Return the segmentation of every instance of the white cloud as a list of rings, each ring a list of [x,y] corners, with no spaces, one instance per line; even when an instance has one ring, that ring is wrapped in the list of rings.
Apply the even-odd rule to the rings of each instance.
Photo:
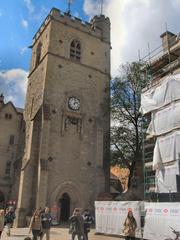
[[[85,13],[92,17],[94,15],[98,14],[100,11],[100,4],[98,4],[98,1],[90,0],[85,0],[84,2],[84,6],[83,6]]]
[[[21,22],[22,27],[26,29],[28,28],[28,21],[24,19],[22,19]]]
[[[49,12],[49,8],[48,8],[44,5],[43,4],[37,7],[34,6],[33,1],[34,0],[23,0],[28,11],[28,15],[27,19],[22,19],[21,24],[26,30],[31,24],[32,26],[33,22],[38,22],[39,24],[40,25],[44,20]]]
[[[22,69],[9,69],[11,70],[0,71],[0,86],[1,92],[3,92],[5,96],[6,101],[12,101],[16,106],[20,106],[20,107],[24,106],[25,97],[27,85],[27,80],[28,72]]]
[[[49,12],[49,9],[42,5],[43,6],[39,7],[38,11],[34,12],[33,16],[32,14],[32,19],[41,23],[45,18]]]
[[[6,103],[7,102],[11,101],[13,104],[17,101],[17,97],[16,96],[6,95],[5,98]]]
[[[35,8],[32,2],[32,0],[24,0],[24,2],[30,14],[32,14],[34,12]]]
[[[26,47],[22,47],[20,50],[20,55],[23,55],[27,52],[28,48]]]
[[[148,53],[148,48],[147,46],[149,41],[151,50],[159,46],[161,43],[159,36],[165,31],[165,22],[167,22],[168,30],[178,34],[179,29],[179,25],[180,11],[179,13],[180,1],[178,0],[135,0],[116,0],[110,1],[104,0],[104,14],[110,17],[111,23],[111,31],[112,53],[111,61],[112,65],[112,75],[116,75],[118,72],[119,65],[128,61],[134,61],[138,60],[138,50],[140,50],[142,56]],[[84,0],[84,9],[85,13],[91,17],[96,14],[100,13],[99,6],[100,8],[100,0]]]

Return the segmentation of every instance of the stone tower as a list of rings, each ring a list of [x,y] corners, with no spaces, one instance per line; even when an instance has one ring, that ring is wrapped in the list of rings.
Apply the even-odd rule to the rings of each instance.
[[[94,17],[90,23],[86,22],[82,22],[79,18],[73,17],[70,14],[61,12],[57,9],[53,8],[35,35],[33,40],[32,49],[32,58],[29,76],[28,86],[24,116],[26,124],[26,133],[25,148],[21,174],[18,206],[17,213],[17,226],[24,226],[25,216],[31,214],[32,210],[39,207],[51,206],[56,202],[61,208],[61,216],[62,220],[67,220],[74,207],[89,208],[93,209],[94,201],[100,193],[109,192],[109,159],[110,139],[109,135],[110,129],[110,94],[109,90],[110,78],[110,20],[103,15]]]

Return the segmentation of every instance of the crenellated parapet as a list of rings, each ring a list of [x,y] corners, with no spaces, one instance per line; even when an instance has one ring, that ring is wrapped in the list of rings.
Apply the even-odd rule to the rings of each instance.
[[[52,9],[40,27],[36,33],[33,38],[33,44],[34,44],[44,30],[51,20],[57,21],[61,23],[62,24],[67,25],[78,30],[89,34],[90,35],[100,39],[101,40],[106,42],[110,42],[110,34],[109,36],[110,23],[109,18],[104,16],[105,15],[96,16],[92,19],[91,20],[90,22],[84,21],[81,19],[73,16],[66,12],[63,12],[56,8],[52,8]]]
[[[51,20],[51,18],[50,13],[45,19],[44,21],[39,28],[35,35],[34,35],[32,44],[34,45],[34,44],[40,36],[50,22]]]

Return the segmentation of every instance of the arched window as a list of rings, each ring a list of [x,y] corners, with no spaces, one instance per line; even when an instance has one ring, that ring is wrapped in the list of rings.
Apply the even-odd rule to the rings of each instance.
[[[75,40],[74,39],[71,43],[70,48],[70,58],[75,60],[80,61],[81,57],[81,45],[79,41]]]
[[[36,67],[39,63],[41,59],[42,43],[40,42],[39,41],[36,51],[36,60],[35,65]]]

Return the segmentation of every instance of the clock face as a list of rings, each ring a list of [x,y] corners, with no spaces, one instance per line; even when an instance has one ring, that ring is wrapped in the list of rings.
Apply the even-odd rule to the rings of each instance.
[[[72,110],[76,111],[80,109],[80,100],[78,98],[74,97],[69,97],[68,102],[68,107]]]

